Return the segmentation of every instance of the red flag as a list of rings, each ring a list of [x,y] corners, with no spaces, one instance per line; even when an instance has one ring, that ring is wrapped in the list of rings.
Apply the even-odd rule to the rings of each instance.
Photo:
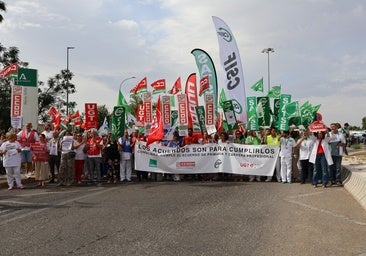
[[[204,77],[200,79],[200,83],[199,96],[203,96],[201,95],[204,94],[209,88],[209,75],[208,75],[204,76]]]
[[[131,89],[130,94],[136,94],[140,93],[148,91],[147,90],[147,79],[145,76],[136,86]]]
[[[81,117],[78,109],[74,114],[69,115],[69,117],[70,121],[74,123],[75,126],[80,126],[81,124]]]
[[[53,124],[55,130],[57,130],[61,122],[61,116],[60,112],[56,108],[52,106],[47,112],[47,115],[50,115],[52,118],[53,119],[49,122]]]
[[[91,129],[92,128],[98,128],[98,116],[97,103],[85,103],[85,125],[87,130]]]
[[[168,93],[170,94],[174,94],[173,95],[180,93],[178,92],[181,92],[181,79],[179,76],[178,78],[175,82],[171,90],[170,89]]]
[[[191,117],[191,121],[194,123],[198,123],[198,119],[196,111],[196,106],[198,106],[197,84],[196,81],[196,75],[195,73],[191,73],[187,79],[185,90],[186,96],[187,94],[188,107],[189,113]]]
[[[139,104],[137,105],[136,120],[143,125],[145,122],[145,111],[144,104]]]
[[[12,64],[11,64],[7,66],[3,69],[0,72],[0,76],[1,78],[5,78],[10,75],[13,74],[17,74],[18,72],[18,64],[17,62]]]
[[[161,112],[160,95],[159,97],[156,106],[156,110],[154,119],[151,126],[149,135],[148,136],[146,146],[156,141],[158,141],[164,138],[163,119],[162,121]]]
[[[224,128],[223,130],[223,118],[222,113],[219,113],[217,118],[216,121],[216,129],[218,134],[222,134],[220,133],[223,132]]]
[[[165,93],[166,89],[166,80],[164,79],[160,79],[156,81],[151,84],[151,85],[153,88],[153,94],[157,94],[162,92]]]

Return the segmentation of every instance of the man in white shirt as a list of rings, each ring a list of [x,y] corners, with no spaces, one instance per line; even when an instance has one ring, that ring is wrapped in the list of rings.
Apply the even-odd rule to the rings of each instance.
[[[28,179],[31,176],[32,170],[32,153],[30,150],[30,145],[35,142],[38,141],[38,135],[36,131],[32,129],[32,123],[27,123],[24,129],[20,131],[17,135],[18,140],[21,145],[21,150],[22,148],[21,155],[21,162],[26,164],[26,175]]]
[[[290,184],[292,183],[292,160],[294,153],[294,148],[296,147],[296,143],[294,139],[289,136],[289,131],[283,131],[280,139],[280,143],[281,171],[281,179],[282,183],[286,183],[286,182]]]
[[[55,167],[57,168],[57,172],[59,172],[60,168],[60,163],[61,153],[60,142],[59,137],[58,139],[59,133],[56,131],[52,133],[53,137],[52,138],[48,140],[48,144],[47,145],[49,152],[49,164],[51,176],[51,181],[50,179],[49,183],[55,183]]]
[[[346,144],[346,142],[345,138],[343,134],[339,132],[339,128],[337,124],[333,122],[330,126],[331,130],[330,135],[330,140],[329,142],[333,163],[334,164],[329,167],[330,171],[330,179],[331,185],[333,185],[337,183],[338,185],[342,185],[341,173],[342,165],[342,156],[344,152],[344,148]]]

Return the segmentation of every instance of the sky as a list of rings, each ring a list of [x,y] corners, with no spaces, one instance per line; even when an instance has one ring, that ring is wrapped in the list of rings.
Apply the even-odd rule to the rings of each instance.
[[[73,82],[78,93],[70,95],[70,101],[76,101],[78,109],[83,112],[85,103],[95,102],[99,105],[106,105],[110,112],[116,104],[119,87],[128,100],[130,89],[146,76],[149,85],[155,80],[166,78],[167,89],[171,88],[177,78],[181,77],[183,85],[190,73],[199,73],[191,51],[196,48],[204,49],[212,58],[218,74],[219,82],[223,74],[220,62],[218,41],[211,16],[216,16],[224,20],[234,34],[240,53],[247,96],[263,96],[264,94],[249,88],[263,76],[265,93],[268,89],[268,55],[262,52],[263,48],[273,47],[275,52],[269,54],[270,72],[270,87],[280,85],[282,93],[291,94],[293,101],[298,101],[300,105],[308,101],[313,105],[321,104],[320,112],[325,123],[338,122],[342,124],[346,122],[353,126],[361,126],[362,118],[366,116],[366,35],[364,27],[366,23],[366,1],[360,0],[244,0],[240,1],[236,0],[109,0],[5,0],[7,11],[3,14],[4,20],[0,25],[0,43],[6,47],[15,46],[19,48],[21,61],[29,62],[29,68],[38,69],[39,80],[45,82],[67,66],[67,47],[76,47],[69,51],[69,68],[74,74]],[[124,80],[131,77],[137,78]]]

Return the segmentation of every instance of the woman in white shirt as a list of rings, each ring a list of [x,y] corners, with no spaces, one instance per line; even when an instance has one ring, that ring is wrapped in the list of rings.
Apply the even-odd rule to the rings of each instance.
[[[15,133],[8,132],[6,135],[7,142],[6,140],[0,147],[0,154],[3,155],[3,165],[5,168],[7,174],[8,190],[12,190],[14,185],[14,178],[18,188],[23,190],[23,186],[21,182],[20,168],[21,164],[21,158],[20,154],[21,150],[21,146],[19,142],[16,141],[17,137]]]
[[[306,130],[302,132],[302,136],[301,137],[297,142],[296,147],[300,148],[299,149],[299,157],[301,169],[301,176],[300,180],[301,184],[305,184],[308,177],[311,181],[312,180],[313,168],[313,164],[309,162],[309,159],[311,151],[313,145],[313,141],[311,137],[309,136],[310,132]]]

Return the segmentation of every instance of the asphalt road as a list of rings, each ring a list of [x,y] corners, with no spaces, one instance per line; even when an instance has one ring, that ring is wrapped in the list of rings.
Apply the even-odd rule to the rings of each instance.
[[[96,186],[50,187],[46,189],[2,190],[0,194],[0,255],[176,255],[347,255],[366,255],[366,213],[347,191],[342,187],[318,188],[314,189],[311,185],[246,182],[170,182],[151,182]]]

